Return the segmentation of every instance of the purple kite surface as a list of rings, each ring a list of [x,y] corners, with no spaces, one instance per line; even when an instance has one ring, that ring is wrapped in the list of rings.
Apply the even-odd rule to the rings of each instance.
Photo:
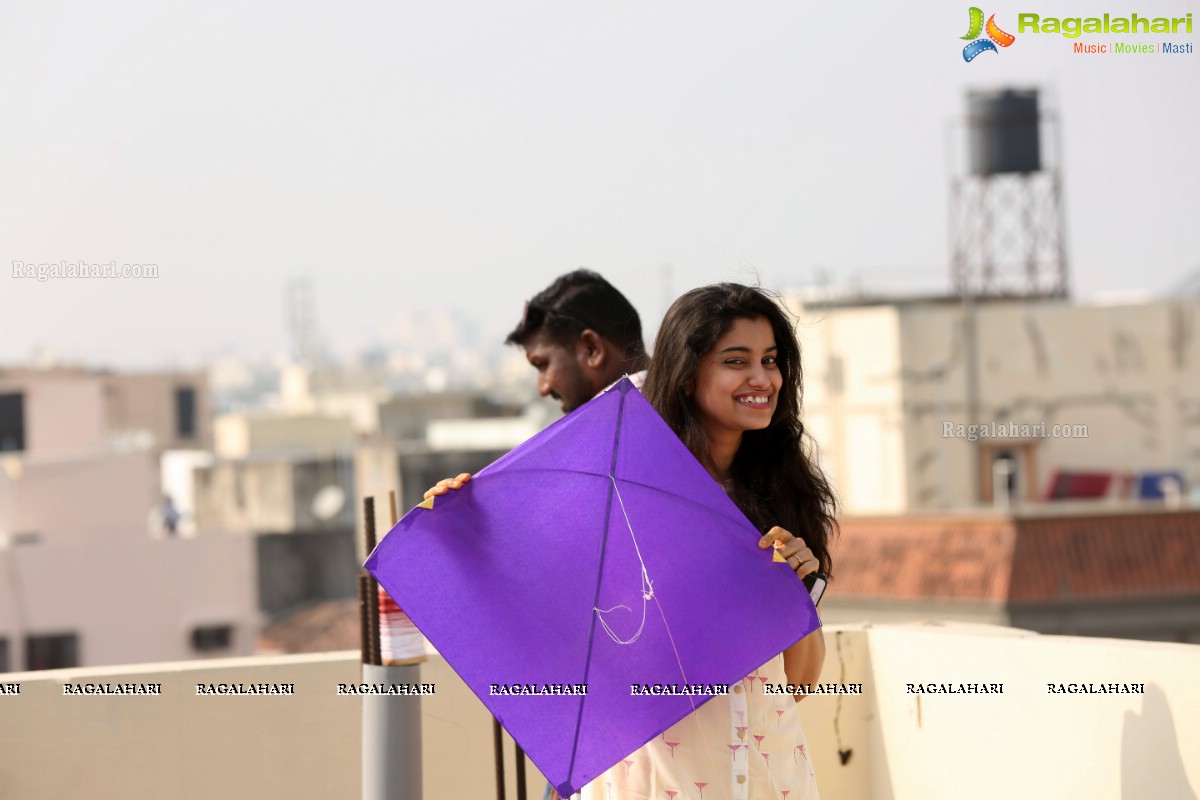
[[[498,719],[564,798],[702,705],[709,696],[632,696],[633,684],[734,684],[820,625],[810,598],[790,568],[756,545],[761,536],[627,378],[480,471],[461,489],[436,498],[433,509],[413,508],[381,542],[365,564],[462,679]],[[587,685],[587,695],[492,695],[492,685]]]

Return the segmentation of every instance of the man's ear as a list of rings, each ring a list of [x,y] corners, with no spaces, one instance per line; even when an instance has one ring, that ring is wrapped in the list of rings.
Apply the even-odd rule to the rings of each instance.
[[[583,363],[590,368],[599,368],[603,366],[607,358],[607,350],[606,343],[600,335],[591,329],[586,329],[580,334],[579,343],[580,352],[583,357]]]

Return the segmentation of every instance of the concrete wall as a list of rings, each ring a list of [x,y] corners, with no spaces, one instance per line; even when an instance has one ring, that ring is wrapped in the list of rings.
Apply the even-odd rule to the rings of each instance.
[[[799,705],[824,800],[1010,800],[1014,797],[1096,800],[1139,798],[1196,798],[1200,780],[1200,690],[1193,677],[1200,669],[1200,647],[1042,636],[1008,629],[937,624],[899,627],[827,627],[823,682],[864,685],[861,696],[812,696]],[[360,796],[360,700],[336,695],[336,683],[358,681],[357,653],[5,675],[22,686],[20,696],[0,696],[0,796],[27,798],[87,797],[102,800],[128,797],[302,799]],[[421,681],[435,683],[436,695],[421,699],[425,798],[495,797],[490,715],[437,656],[421,666]],[[62,682],[163,682],[163,696],[154,698],[62,697]],[[197,682],[294,682],[295,697],[195,697]],[[1145,683],[1144,695],[1048,695],[1045,683]],[[906,683],[1003,683],[1003,695],[908,694]],[[540,797],[543,784],[533,768],[529,770],[529,797]],[[512,742],[506,743],[509,797],[513,797]]]
[[[1193,677],[1200,668],[1200,647],[1040,636],[1001,629],[966,633],[952,627],[869,630],[871,682],[876,688],[876,718],[868,723],[882,743],[891,793],[875,792],[872,797],[985,800],[1016,797],[1077,798],[1195,798],[1200,780],[1200,690]],[[942,681],[1003,682],[1004,695],[909,695],[902,690],[905,682]],[[1145,683],[1145,695],[1048,695],[1047,683],[1134,683]]]
[[[356,433],[350,417],[336,417],[319,414],[301,414],[231,413],[218,416],[213,422],[214,452],[222,459],[239,459],[258,454],[314,453],[318,454],[349,452],[356,442]]]
[[[1175,594],[1156,597],[1102,601],[1065,598],[1061,603],[1015,604],[1009,608],[1008,619],[1002,623],[1044,633],[1178,642],[1200,644],[1200,595]]]
[[[352,527],[357,513],[354,503],[354,466],[351,456],[343,458],[335,456],[302,460],[290,458],[278,460],[226,461],[195,469],[194,496],[197,529],[239,529],[268,532],[315,531],[341,531]],[[319,492],[329,486],[337,487],[343,499],[340,509],[332,507],[323,511],[326,516],[318,516],[313,504]]]
[[[0,471],[0,483],[7,483],[7,491],[0,491],[0,497],[7,497],[5,510],[0,511],[0,530],[12,533],[37,532],[45,542],[59,543],[149,539],[150,535],[150,512],[161,504],[158,458],[149,452],[123,455],[100,454],[85,458],[43,460],[39,458],[22,458],[15,476]]]
[[[295,529],[295,500],[292,464],[288,461],[259,462],[227,461],[196,469],[193,474],[196,526],[198,530],[223,529],[284,532]]]
[[[475,418],[478,402],[472,393],[449,392],[437,394],[395,396],[379,407],[380,431],[385,438],[394,441],[420,440],[425,438],[426,425],[434,420]]]
[[[117,373],[104,376],[107,424],[113,435],[145,434],[152,438],[154,448],[205,448],[210,446],[212,438],[211,423],[213,408],[207,377],[203,372],[189,373]],[[179,435],[179,420],[176,407],[176,389],[189,388],[195,392],[194,435],[186,438]]]
[[[801,344],[804,375],[804,421],[820,448],[821,462],[832,479],[845,509],[858,513],[889,513],[905,509],[908,495],[902,420],[902,392],[898,313],[893,306],[872,307],[802,312],[797,333]]]
[[[1127,306],[1075,306],[1057,303],[989,303],[978,306],[979,421],[1013,421],[1019,424],[1085,425],[1087,436],[1032,437],[1033,453],[1028,479],[1036,494],[1043,493],[1055,469],[1084,469],[1100,471],[1182,469],[1194,484],[1200,477],[1200,397],[1200,303],[1157,303]],[[932,497],[945,487],[937,502],[944,506],[965,504],[977,479],[969,456],[978,443],[942,437],[942,421],[969,424],[965,399],[965,358],[961,308],[912,306],[901,313],[905,363],[911,372],[933,376],[939,359],[945,368],[940,377],[906,384],[906,437],[924,468],[915,469],[913,507],[919,507],[922,491]]]
[[[1123,306],[1081,306],[1055,302],[996,301],[976,305],[979,410],[973,419],[969,411],[969,347],[962,306],[951,301],[803,310],[798,331],[805,359],[806,420],[820,444],[847,512],[860,514],[963,507],[989,497],[991,484],[989,447],[1022,447],[1019,459],[1024,500],[1042,496],[1055,469],[1110,471],[1182,470],[1192,487],[1200,481],[1200,302],[1165,302]],[[1046,426],[1047,435],[975,441],[945,436],[945,427],[995,421]],[[1054,425],[1086,426],[1086,435],[1054,436]],[[989,463],[977,466],[977,452]]]
[[[103,384],[94,377],[85,373],[20,371],[0,374],[0,393],[19,393],[24,394],[25,454],[38,457],[71,456],[93,453],[106,447],[108,436],[105,414]]]
[[[98,670],[64,670],[1,676],[4,681],[20,681],[21,696],[0,698],[0,797],[26,800],[164,798],[175,800],[353,798],[359,793],[359,709],[356,699],[336,696],[334,686],[357,678],[358,663],[344,654],[145,665]],[[62,684],[82,682],[162,683],[161,697],[63,697]],[[295,697],[196,697],[196,683],[265,683],[295,683]]]
[[[191,630],[197,626],[228,624],[234,626],[231,647],[219,656],[252,654],[260,625],[255,593],[253,539],[235,535],[211,535],[193,539],[142,539],[123,537],[105,541],[81,541],[58,546],[52,543],[0,548],[0,637],[8,639],[11,664],[24,665],[24,636],[77,633],[82,666],[209,657],[192,649]]]
[[[65,368],[45,370],[20,369],[0,372],[0,393],[19,392],[25,394],[26,452],[36,457],[59,456],[73,457],[98,451],[206,447],[211,439],[210,422],[212,407],[206,376],[202,373],[110,373]],[[178,435],[175,388],[190,387],[195,391],[195,437],[182,438]]]

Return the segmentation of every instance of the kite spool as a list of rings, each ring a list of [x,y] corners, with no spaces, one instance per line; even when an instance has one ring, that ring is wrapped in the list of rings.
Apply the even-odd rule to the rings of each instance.
[[[423,795],[420,697],[368,694],[362,697],[362,800],[421,800]],[[363,634],[362,682],[372,685],[414,685],[420,683],[420,662],[425,660],[424,640],[407,616],[374,579],[364,575],[359,579]],[[368,554],[376,546],[374,497],[364,498],[366,545]],[[389,491],[392,526],[396,523],[395,494]]]
[[[426,660],[426,651],[423,637],[407,615],[390,596],[382,586],[378,586],[378,605],[380,656],[380,664],[387,666],[402,666],[420,663]],[[390,531],[398,522],[395,492],[389,491]]]
[[[381,585],[378,589],[378,609],[380,624],[380,650],[381,664],[387,666],[399,666],[417,664],[426,660],[424,639],[411,620],[388,594]]]

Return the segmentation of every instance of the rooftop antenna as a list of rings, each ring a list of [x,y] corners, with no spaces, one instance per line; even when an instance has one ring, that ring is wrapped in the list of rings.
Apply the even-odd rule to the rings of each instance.
[[[286,321],[293,358],[300,365],[311,368],[317,366],[319,348],[316,321],[315,298],[311,280],[307,277],[295,277],[286,282],[284,295]]]

